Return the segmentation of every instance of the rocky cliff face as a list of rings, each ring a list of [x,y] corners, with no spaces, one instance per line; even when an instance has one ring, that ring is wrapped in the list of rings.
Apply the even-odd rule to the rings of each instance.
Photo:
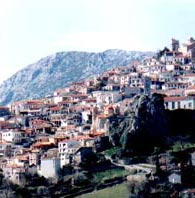
[[[132,105],[128,110],[123,118],[119,119],[112,119],[110,127],[110,138],[113,144],[117,145],[118,144],[122,145],[123,150],[127,151],[140,152],[144,152],[151,151],[154,146],[159,146],[165,143],[165,138],[168,132],[168,125],[167,118],[164,107],[163,99],[159,94],[154,94],[150,96],[144,95],[136,96]]]
[[[55,89],[61,88],[65,87],[71,83],[99,74],[115,66],[119,66],[120,65],[125,66],[129,64],[135,60],[140,60],[152,53],[146,53],[129,51],[117,50],[108,50],[101,53],[74,52],[65,52],[57,53],[51,56],[49,56],[40,60],[36,63],[28,66],[14,75],[3,83],[0,87],[0,104],[4,105],[18,100],[30,98],[38,98],[44,96],[48,94],[52,94]]]

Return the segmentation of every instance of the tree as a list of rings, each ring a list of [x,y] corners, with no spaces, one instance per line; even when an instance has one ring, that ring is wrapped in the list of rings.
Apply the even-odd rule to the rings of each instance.
[[[134,181],[129,181],[127,185],[127,186],[129,193],[129,198],[143,198],[147,197],[149,198],[150,196],[150,185],[148,181],[144,181],[132,180]]]
[[[89,184],[90,182],[86,174],[86,172],[76,172],[73,177],[72,180],[73,178],[73,182],[72,183],[77,186],[81,186]]]

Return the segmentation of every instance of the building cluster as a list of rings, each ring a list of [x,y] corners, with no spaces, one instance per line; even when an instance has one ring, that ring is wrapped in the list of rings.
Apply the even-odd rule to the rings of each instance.
[[[84,156],[88,153],[92,152],[95,140],[100,137],[106,136],[109,128],[109,118],[114,115],[123,115],[127,108],[130,108],[134,95],[145,93],[145,94],[158,93],[165,95],[164,100],[165,108],[172,110],[175,109],[195,109],[195,40],[192,37],[188,42],[180,46],[178,41],[172,38],[171,49],[166,48],[158,53],[155,57],[148,58],[140,62],[134,62],[127,66],[119,66],[98,76],[80,82],[76,82],[63,89],[56,90],[52,96],[48,96],[44,98],[35,100],[26,100],[14,102],[8,107],[0,107],[0,167],[3,171],[5,177],[16,183],[21,183],[26,172],[36,173],[47,178],[57,178],[62,168],[69,164],[78,164],[82,162]]]

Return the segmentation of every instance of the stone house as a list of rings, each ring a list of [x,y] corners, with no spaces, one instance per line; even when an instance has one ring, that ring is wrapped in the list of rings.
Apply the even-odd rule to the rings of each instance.
[[[93,154],[93,152],[92,147],[82,147],[78,149],[75,153],[73,157],[73,159],[74,163],[79,164],[85,160],[88,156]]]
[[[4,177],[15,184],[21,185],[25,184],[25,177],[26,169],[24,167],[12,164],[10,165],[11,164],[7,165],[5,165],[7,166],[3,168],[3,171]]]

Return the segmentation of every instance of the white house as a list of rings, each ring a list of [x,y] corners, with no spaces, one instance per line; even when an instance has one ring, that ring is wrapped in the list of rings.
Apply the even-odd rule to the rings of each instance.
[[[10,143],[5,142],[7,143],[0,143],[0,156],[2,157],[3,156],[7,156],[11,155],[11,152],[12,144]]]
[[[184,94],[185,90],[181,89],[170,89],[172,90],[167,90],[163,92],[165,93],[162,93],[169,97],[174,97],[177,96],[175,97],[180,96],[184,96]]]
[[[186,96],[180,97],[165,97],[164,100],[165,108],[170,110],[181,109],[195,109],[195,97]]]
[[[108,91],[119,91],[120,89],[120,84],[113,84],[115,83],[112,84],[110,83],[103,87],[103,90]]]
[[[165,71],[166,70],[166,66],[164,65],[159,64],[157,65],[151,65],[149,68],[149,73],[152,74],[157,74]]]
[[[122,100],[122,94],[118,91],[95,91],[97,92],[93,92],[93,96],[96,97],[97,103],[98,104],[110,104],[115,103],[121,100]]]
[[[180,69],[180,65],[176,64],[167,64],[166,66],[166,70],[169,71],[179,71]]]
[[[168,72],[162,72],[158,74],[159,80],[159,81],[164,82],[170,82],[173,78],[173,77],[172,73],[167,71]]]
[[[66,141],[62,141],[58,143],[58,150],[60,158],[60,166],[62,167],[67,164],[71,163],[72,156],[78,149],[79,147],[80,149],[80,142],[76,140],[64,140]]]
[[[189,86],[188,83],[175,81],[173,82],[167,82],[163,85],[162,86],[162,90],[166,90],[177,89],[185,89]]]
[[[174,53],[172,52],[167,52],[161,57],[161,61],[164,63],[173,63]]]
[[[185,64],[186,57],[184,55],[180,54],[178,55],[177,55],[173,58],[173,62],[183,64]]]
[[[82,123],[87,123],[89,121],[92,114],[90,110],[86,110],[81,112],[82,118]]]
[[[108,79],[114,82],[112,83],[120,83],[120,75],[119,75],[116,74],[112,76]]]
[[[2,140],[6,141],[7,142],[17,143],[21,143],[24,136],[24,132],[18,130],[14,130],[12,129],[10,130],[5,130],[1,132],[2,134]]]
[[[175,184],[181,184],[181,175],[178,173],[171,173],[173,174],[169,175],[168,179],[170,183]]]
[[[55,104],[57,104],[63,101],[70,99],[70,97],[61,95],[55,95],[53,98],[54,105]]]
[[[131,97],[135,95],[141,94],[143,91],[140,87],[136,87],[126,86],[123,88],[121,88],[121,89],[124,94],[124,96],[128,98],[129,97]]]
[[[191,95],[195,95],[195,85],[191,86],[190,85],[187,89],[186,88],[184,92],[186,96]]]
[[[30,167],[31,165],[35,165],[36,166],[40,164],[41,153],[40,155],[39,150],[35,150],[30,153],[29,154],[29,163]]]
[[[58,178],[60,170],[60,159],[56,157],[49,158],[47,157],[48,158],[43,158],[41,159],[41,163],[39,173],[40,175],[45,177],[46,178]]]
[[[182,76],[181,75],[179,80],[183,82],[189,83],[190,84],[195,85],[195,74],[193,73],[189,73],[191,74],[186,74]]]
[[[145,73],[149,72],[149,66],[144,64],[145,65],[138,65],[137,68],[137,72],[141,73]]]

